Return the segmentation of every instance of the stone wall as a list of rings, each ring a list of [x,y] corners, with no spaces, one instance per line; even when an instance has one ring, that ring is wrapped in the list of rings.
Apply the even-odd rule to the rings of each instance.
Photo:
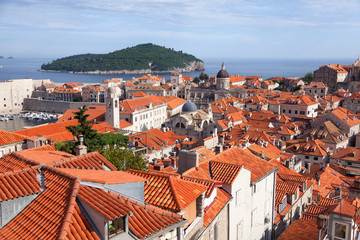
[[[71,109],[78,109],[83,106],[96,105],[105,105],[104,103],[84,102],[75,102],[55,101],[45,100],[30,98],[25,98],[24,101],[23,110],[26,111],[48,112],[51,113],[64,113],[66,110]]]

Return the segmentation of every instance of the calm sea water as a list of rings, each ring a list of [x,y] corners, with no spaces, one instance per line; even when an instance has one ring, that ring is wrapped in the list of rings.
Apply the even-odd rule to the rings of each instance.
[[[16,116],[15,116],[14,120],[4,121],[0,121],[0,129],[2,129],[8,131],[15,131],[23,129],[27,127],[31,127],[49,123],[53,123],[57,121],[55,120],[28,120],[24,118],[20,118]]]
[[[329,64],[351,65],[355,59],[345,59],[342,58],[338,59],[204,59],[205,67],[205,72],[210,76],[214,76],[221,68],[222,61],[224,61],[226,68],[230,75],[238,74],[242,76],[252,76],[256,75],[261,76],[265,79],[272,77],[277,77],[281,76],[286,77],[303,77],[307,72],[312,72],[317,69],[322,65]],[[96,75],[42,72],[38,71],[43,63],[50,62],[55,59],[45,58],[17,58],[12,59],[0,59],[0,81],[25,78],[42,79],[50,79],[54,82],[58,83],[73,82],[96,83],[111,78],[122,78],[125,80],[129,80],[133,77],[139,77],[142,75]],[[193,72],[189,73],[184,73],[184,74],[192,77],[199,76],[200,72]],[[158,76],[165,76],[167,80],[170,78],[170,74],[163,74]]]

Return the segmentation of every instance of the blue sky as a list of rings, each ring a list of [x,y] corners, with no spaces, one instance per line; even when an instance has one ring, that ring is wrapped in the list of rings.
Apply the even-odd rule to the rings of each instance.
[[[106,53],[143,43],[149,42],[190,53],[200,58],[355,58],[360,54],[360,0],[354,0],[230,0],[199,0],[195,1],[183,0],[42,0],[0,0],[0,56],[29,57],[50,57],[54,58],[83,53]]]

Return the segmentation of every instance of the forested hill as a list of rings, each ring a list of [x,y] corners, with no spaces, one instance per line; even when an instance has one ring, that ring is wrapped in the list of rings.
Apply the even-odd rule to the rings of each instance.
[[[81,54],[58,59],[50,63],[41,65],[41,70],[72,72],[89,72],[100,71],[104,72],[115,71],[121,71],[128,70],[126,71],[149,70],[149,63],[152,63],[152,71],[164,72],[176,69],[189,68],[190,65],[193,65],[194,70],[204,70],[195,68],[203,68],[203,61],[189,54],[149,43],[147,43],[105,54]]]

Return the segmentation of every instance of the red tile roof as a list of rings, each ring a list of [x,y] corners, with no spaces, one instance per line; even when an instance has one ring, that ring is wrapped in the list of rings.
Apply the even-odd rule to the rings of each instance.
[[[211,205],[204,209],[204,214],[203,221],[204,227],[208,227],[208,226],[218,214],[227,204],[229,201],[231,197],[231,195],[229,194],[224,190],[220,188],[217,188],[217,194]]]
[[[116,200],[122,205],[129,208],[133,215],[129,217],[129,228],[139,239],[143,239],[156,233],[163,229],[180,222],[184,219],[179,215],[171,213],[153,206],[140,204],[134,201],[117,194],[110,193],[117,198]]]
[[[41,192],[41,187],[40,182],[37,176],[39,173],[37,168],[26,168],[28,169],[17,170],[13,172],[3,173],[0,174],[0,202],[9,200],[33,194],[37,194]]]
[[[316,220],[295,220],[285,231],[285,232],[281,234],[278,240],[290,240],[288,239],[295,240],[303,240],[304,238],[309,239],[318,239],[318,230],[316,222]]]
[[[62,175],[57,174],[53,169],[44,166],[45,184],[46,189],[36,198],[20,213],[4,227],[0,231],[0,238],[5,239],[64,239],[69,229],[71,217],[76,204],[75,199],[76,192],[79,188],[79,180]]]
[[[192,177],[182,176],[182,179],[189,181],[190,181],[201,184],[207,187],[206,196],[207,197],[209,197],[216,186],[222,185],[222,182],[214,180],[208,179],[203,179]]]
[[[127,99],[119,103],[120,109],[121,107],[120,113],[125,114],[131,114],[132,112],[141,110],[148,109],[151,103],[154,106],[165,104],[158,96],[147,96],[145,97],[138,98],[132,99]]]
[[[184,99],[173,96],[158,96],[161,100],[167,103],[167,109],[174,109],[186,103],[187,101]]]
[[[81,169],[59,168],[59,170],[75,177],[79,178],[83,181],[91,182],[95,182],[105,184],[117,184],[133,182],[144,182],[147,180],[146,179],[121,171],[111,171],[99,170]]]
[[[125,120],[121,119],[119,123],[119,128],[121,129],[134,125]]]
[[[70,158],[64,159],[60,162],[56,162],[56,167],[69,168],[91,169],[100,170],[106,170],[108,169],[113,170],[117,170],[117,168],[99,153],[97,152],[92,152],[90,153],[85,154],[78,156],[73,156]]]
[[[276,167],[261,159],[256,156],[249,151],[244,150],[237,147],[233,147],[220,153],[211,158],[207,161],[200,163],[198,168],[193,168],[186,171],[183,175],[187,176],[191,176],[205,179],[212,178],[227,184],[232,184],[237,175],[242,167],[248,169],[251,173],[251,182],[257,181],[257,180],[271,171],[276,168]]]
[[[299,187],[299,185],[294,183],[287,182],[281,181],[277,181],[276,184],[276,191],[287,192],[285,193],[291,194],[295,194],[297,190]]]
[[[0,129],[0,146],[3,145],[11,144],[20,142],[24,141],[27,137],[26,136],[11,132],[10,132]]]
[[[130,135],[132,139],[133,139],[138,142],[139,146],[145,147],[149,147],[148,148],[149,151],[151,147],[155,150],[158,150],[171,146],[175,145],[175,142],[165,134],[157,128],[153,128],[155,129],[152,129]]]
[[[185,208],[191,203],[198,197],[207,190],[207,187],[201,184],[194,183],[183,179],[178,178],[173,175],[151,172],[146,172],[135,170],[128,170],[127,172],[143,178],[147,179],[148,182],[144,185],[144,194],[145,202],[157,206],[161,208],[178,212]]]

